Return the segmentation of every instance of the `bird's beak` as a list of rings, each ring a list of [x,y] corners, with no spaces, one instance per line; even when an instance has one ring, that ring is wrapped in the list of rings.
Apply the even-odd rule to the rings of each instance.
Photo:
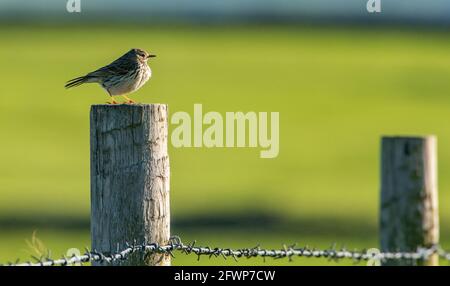
[[[157,56],[156,55],[150,54],[149,53],[148,58],[152,58]]]

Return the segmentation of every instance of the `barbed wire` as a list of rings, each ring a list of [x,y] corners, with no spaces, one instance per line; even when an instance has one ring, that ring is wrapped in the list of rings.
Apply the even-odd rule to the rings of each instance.
[[[0,264],[0,266],[64,266],[94,262],[105,262],[109,264],[118,261],[126,260],[132,254],[138,252],[149,254],[166,254],[174,257],[173,252],[178,251],[188,255],[193,254],[197,255],[199,260],[201,256],[218,257],[220,256],[226,259],[230,257],[237,261],[240,258],[253,258],[257,257],[278,259],[285,258],[291,260],[295,257],[318,258],[324,258],[337,261],[344,259],[350,259],[356,262],[365,261],[408,260],[418,261],[425,260],[436,254],[442,259],[450,261],[450,253],[446,251],[438,245],[427,248],[419,248],[414,252],[381,252],[374,248],[362,251],[351,251],[344,248],[338,250],[333,246],[324,250],[308,247],[296,248],[296,245],[285,246],[281,249],[264,249],[258,246],[251,248],[234,249],[228,248],[212,248],[208,246],[196,246],[194,241],[189,244],[184,244],[179,237],[176,236],[171,238],[167,245],[160,245],[156,243],[146,243],[138,244],[135,242],[132,244],[126,243],[124,249],[113,253],[105,253],[93,250],[93,251],[88,250],[82,255],[74,255],[57,259],[52,259],[48,257],[37,258],[33,257],[37,262],[29,262]]]

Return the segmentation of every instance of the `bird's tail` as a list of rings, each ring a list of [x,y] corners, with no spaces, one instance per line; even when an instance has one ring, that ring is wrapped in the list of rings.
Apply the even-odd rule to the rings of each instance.
[[[69,88],[78,86],[85,83],[93,82],[93,77],[88,75],[84,76],[83,76],[75,78],[70,80],[65,84],[65,88]]]

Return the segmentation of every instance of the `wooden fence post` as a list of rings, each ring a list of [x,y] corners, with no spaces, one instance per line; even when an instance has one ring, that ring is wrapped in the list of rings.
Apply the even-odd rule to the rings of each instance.
[[[381,251],[416,251],[418,247],[429,247],[439,242],[438,192],[437,187],[437,145],[435,136],[426,137],[382,137],[381,176],[381,194],[380,227]],[[438,265],[438,256],[434,255],[426,261],[398,260],[400,261],[391,260],[386,262],[385,265]]]
[[[161,244],[168,244],[170,232],[169,183],[170,176],[169,159],[167,149],[168,127],[168,113],[167,106],[163,104],[139,104],[127,105],[95,105],[91,107],[90,120],[91,154],[91,228],[92,250],[104,252],[116,252],[118,247],[124,249],[126,242],[133,243],[155,242]],[[170,265],[170,256],[162,254],[145,255],[136,252],[126,260],[113,263],[113,265]],[[104,263],[92,263],[96,265],[108,265]]]

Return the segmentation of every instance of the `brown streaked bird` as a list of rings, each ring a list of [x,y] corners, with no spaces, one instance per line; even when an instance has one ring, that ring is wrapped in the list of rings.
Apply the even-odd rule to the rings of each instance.
[[[68,81],[65,86],[67,88],[78,86],[85,83],[99,83],[108,93],[111,97],[112,101],[111,104],[118,104],[114,99],[114,96],[123,96],[129,104],[135,102],[125,95],[137,90],[145,84],[150,78],[152,74],[151,70],[147,63],[149,58],[155,57],[155,55],[147,53],[147,52],[141,49],[132,49],[110,64],[80,77],[78,77]]]

